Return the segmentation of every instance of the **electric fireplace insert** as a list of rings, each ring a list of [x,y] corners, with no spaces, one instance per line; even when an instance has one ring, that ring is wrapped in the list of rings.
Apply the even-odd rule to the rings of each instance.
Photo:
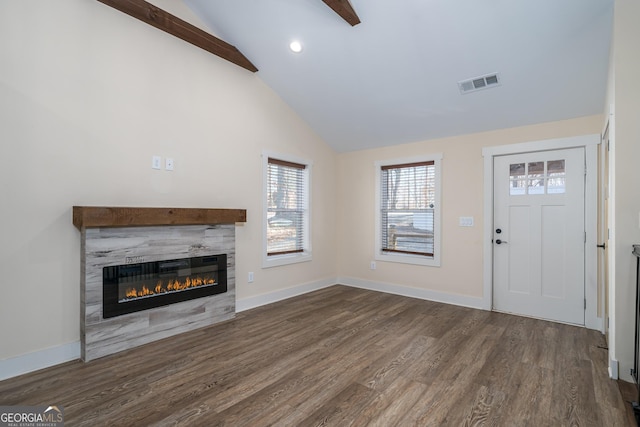
[[[103,317],[108,318],[161,306],[227,292],[227,268],[226,254],[159,261],[134,263],[103,267]]]

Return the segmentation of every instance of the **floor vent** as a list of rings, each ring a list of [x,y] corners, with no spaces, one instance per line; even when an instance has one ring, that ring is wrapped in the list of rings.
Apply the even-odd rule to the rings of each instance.
[[[459,89],[462,94],[473,92],[484,89],[500,86],[500,79],[498,73],[494,73],[458,82]]]

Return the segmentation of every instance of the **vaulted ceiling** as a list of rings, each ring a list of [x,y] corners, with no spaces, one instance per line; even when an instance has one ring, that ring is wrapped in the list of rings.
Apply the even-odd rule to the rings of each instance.
[[[336,151],[342,152],[598,114],[604,110],[614,0],[548,0],[526,1],[499,0],[273,0],[185,0],[186,4],[198,15],[214,34],[239,49],[258,69],[258,76],[277,93]],[[483,90],[461,93],[458,82],[497,73],[500,82]],[[292,39],[302,42],[302,52],[295,54],[288,48]]]

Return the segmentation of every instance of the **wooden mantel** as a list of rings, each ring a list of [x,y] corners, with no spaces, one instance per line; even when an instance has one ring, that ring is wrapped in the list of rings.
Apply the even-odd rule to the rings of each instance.
[[[117,227],[150,226],[175,225],[200,225],[231,224],[239,222],[246,222],[246,209],[216,209],[194,208],[162,208],[140,207],[105,207],[73,206],[73,223],[80,231],[84,228]]]

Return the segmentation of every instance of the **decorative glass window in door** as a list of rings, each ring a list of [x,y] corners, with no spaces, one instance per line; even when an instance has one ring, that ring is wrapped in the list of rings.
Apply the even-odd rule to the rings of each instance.
[[[565,160],[552,160],[548,161],[543,161],[523,163],[515,163],[510,165],[510,195],[525,195],[560,194],[565,192]]]

